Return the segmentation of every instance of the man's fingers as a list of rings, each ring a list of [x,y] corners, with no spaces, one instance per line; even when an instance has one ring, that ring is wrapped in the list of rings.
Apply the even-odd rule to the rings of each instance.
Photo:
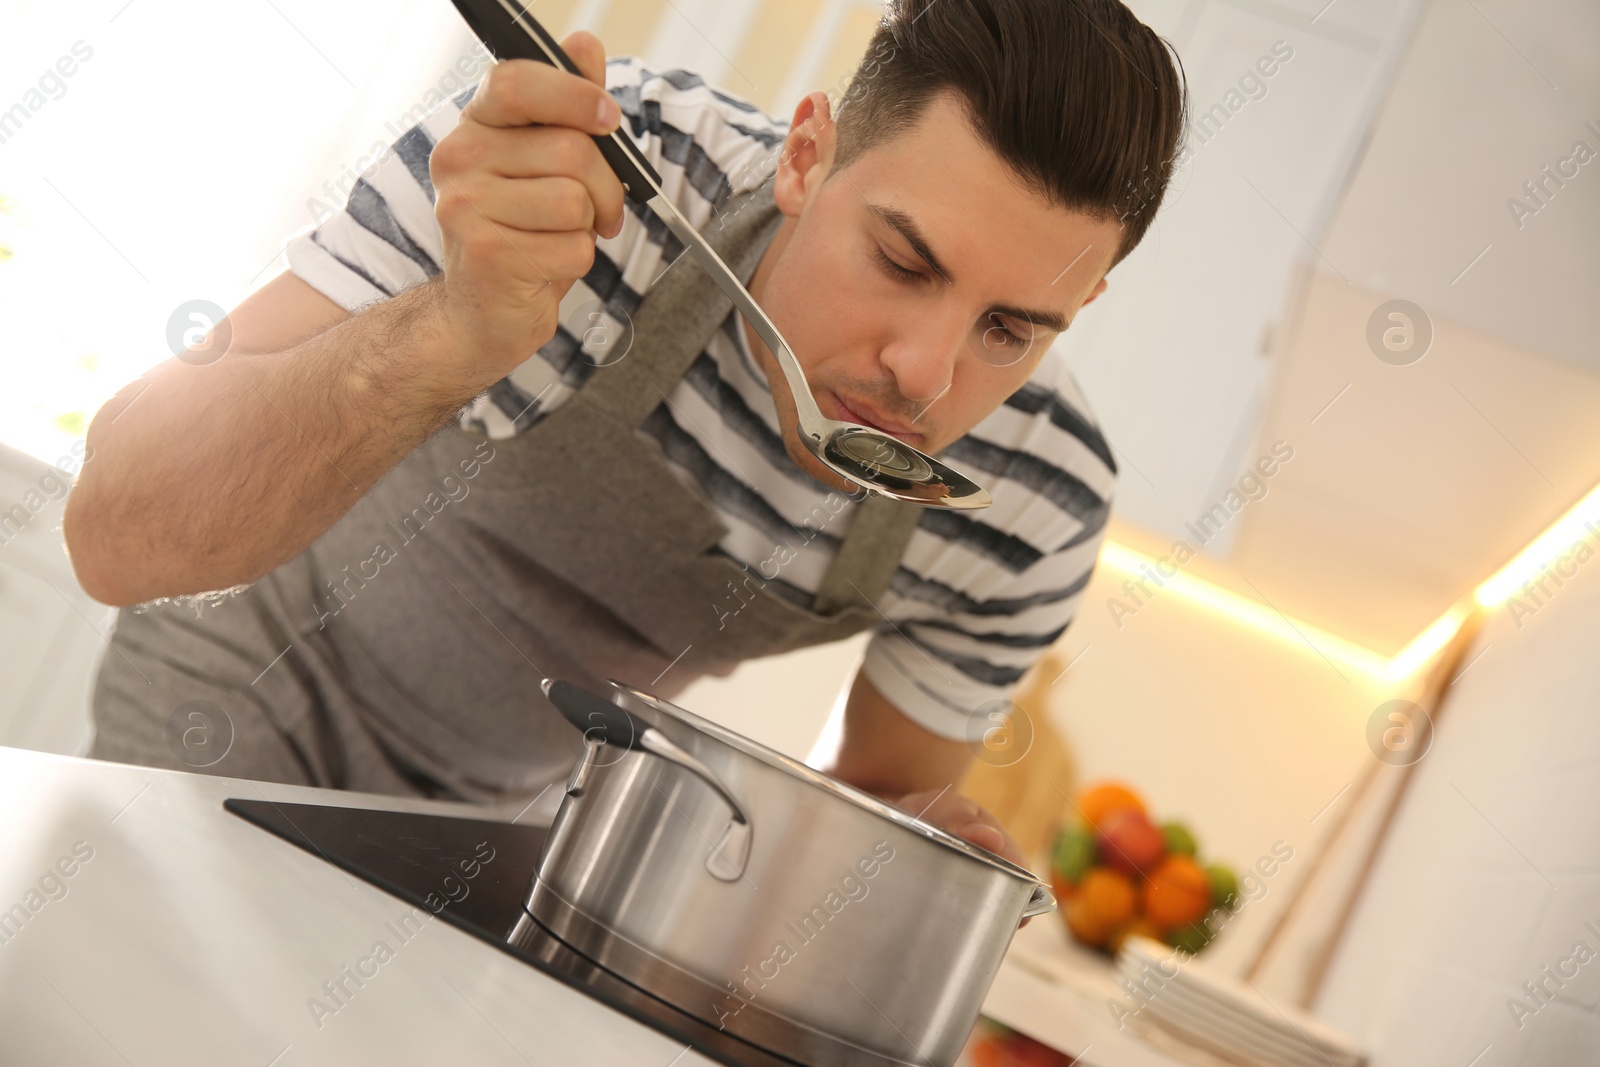
[[[606,55],[604,47],[597,37],[587,31],[579,30],[569,35],[561,44],[568,55],[580,69],[586,79],[603,88],[605,87],[605,73]]]
[[[944,827],[958,821],[969,820],[979,815],[982,809],[972,800],[947,789],[942,794],[936,791],[922,793],[906,798],[914,813],[920,811],[924,820]]]
[[[945,821],[940,823],[946,831],[971,843],[996,854],[1020,866],[1026,866],[1026,861],[1020,849],[997,819],[974,802],[961,797],[966,803],[951,811]]]
[[[942,794],[938,791],[927,791],[902,797],[897,806],[931,824],[1020,866],[1027,866],[1020,848],[1004,829],[997,819],[970,798],[946,790]]]
[[[606,164],[603,174],[589,182],[596,207],[595,219],[597,232],[606,237],[616,236],[620,231],[625,212],[624,191],[620,182]],[[587,79],[604,91],[606,84],[606,54],[602,41],[587,31],[579,30],[569,35],[561,44]]]
[[[620,125],[621,111],[605,89],[605,51],[595,35],[579,30],[563,41],[563,47],[583,73],[582,77],[534,60],[514,59],[494,64],[463,115],[482,126],[517,130],[516,148],[510,159],[496,160],[498,172],[510,177],[534,177],[560,173],[575,177],[589,187],[594,204],[593,229],[607,238],[619,232],[625,213],[623,186],[589,138],[615,130]]]
[[[621,183],[589,137],[576,131],[537,127],[513,132],[501,138],[501,148],[488,165],[496,174],[509,178],[569,177],[582,184],[588,191],[594,206],[593,220],[597,230],[607,235],[623,214],[625,193]]]
[[[494,63],[466,106],[461,120],[429,154],[428,166],[436,191],[434,213],[441,226],[450,318],[485,363],[510,366],[552,335],[557,323],[559,299],[574,279],[587,275],[596,259],[596,233],[613,237],[623,226],[623,189],[595,142],[603,136],[619,136],[620,109],[604,87],[604,56],[597,40],[579,35],[568,39],[578,74],[526,58]]]
[[[998,854],[1007,845],[1006,836],[1000,829],[985,821],[974,819],[948,828],[951,833],[985,849]]]
[[[502,180],[486,185],[482,191],[473,196],[473,207],[489,219],[511,229],[532,232],[588,231],[594,225],[595,209],[588,188],[580,181],[564,175]]]
[[[594,134],[607,133],[616,128],[620,119],[620,112],[602,84],[537,61],[519,58],[500,61],[491,67],[462,115],[485,126],[512,127],[536,124],[564,126]]]

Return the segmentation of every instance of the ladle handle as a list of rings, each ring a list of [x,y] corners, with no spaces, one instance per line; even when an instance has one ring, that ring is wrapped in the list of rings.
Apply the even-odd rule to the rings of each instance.
[[[527,6],[514,0],[452,0],[455,6],[470,28],[497,60],[524,58],[546,63],[582,77],[583,73],[542,25],[526,10]],[[593,137],[607,163],[624,186],[628,198],[643,205],[660,191],[661,178],[629,136],[621,128],[608,134]]]

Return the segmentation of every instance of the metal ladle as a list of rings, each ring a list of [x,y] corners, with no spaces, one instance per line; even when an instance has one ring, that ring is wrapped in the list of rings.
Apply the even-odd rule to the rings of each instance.
[[[660,177],[630,138],[621,129],[594,137],[605,159],[621,181],[629,199],[648,205],[673,231],[753,327],[775,357],[795,401],[800,441],[819,461],[846,480],[878,494],[929,507],[967,510],[988,507],[993,501],[988,492],[961,472],[878,429],[828,418],[819,409],[797,359],[776,328],[736,276],[662,191]],[[525,58],[547,63],[580,76],[581,72],[546,29],[514,0],[452,0],[471,29],[497,59]]]

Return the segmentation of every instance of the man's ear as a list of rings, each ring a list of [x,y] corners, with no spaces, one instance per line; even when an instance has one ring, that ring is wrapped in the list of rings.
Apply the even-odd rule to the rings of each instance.
[[[774,199],[785,215],[797,216],[831,169],[836,143],[836,128],[827,94],[814,90],[798,103],[782,148],[774,184]]]
[[[1086,306],[1091,303],[1108,288],[1108,283],[1106,278],[1102,276],[1093,289],[1080,306]]]

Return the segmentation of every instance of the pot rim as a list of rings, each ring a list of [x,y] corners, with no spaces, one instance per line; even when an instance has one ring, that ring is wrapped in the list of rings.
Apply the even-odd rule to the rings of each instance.
[[[1027,869],[962,839],[866,792],[834,778],[755,741],[636,687],[614,679],[607,680],[616,692],[615,701],[625,707],[630,696],[675,720],[771,767],[893,823],[928,840],[1002,872],[1022,879],[1037,886],[1047,885],[1040,878]]]

